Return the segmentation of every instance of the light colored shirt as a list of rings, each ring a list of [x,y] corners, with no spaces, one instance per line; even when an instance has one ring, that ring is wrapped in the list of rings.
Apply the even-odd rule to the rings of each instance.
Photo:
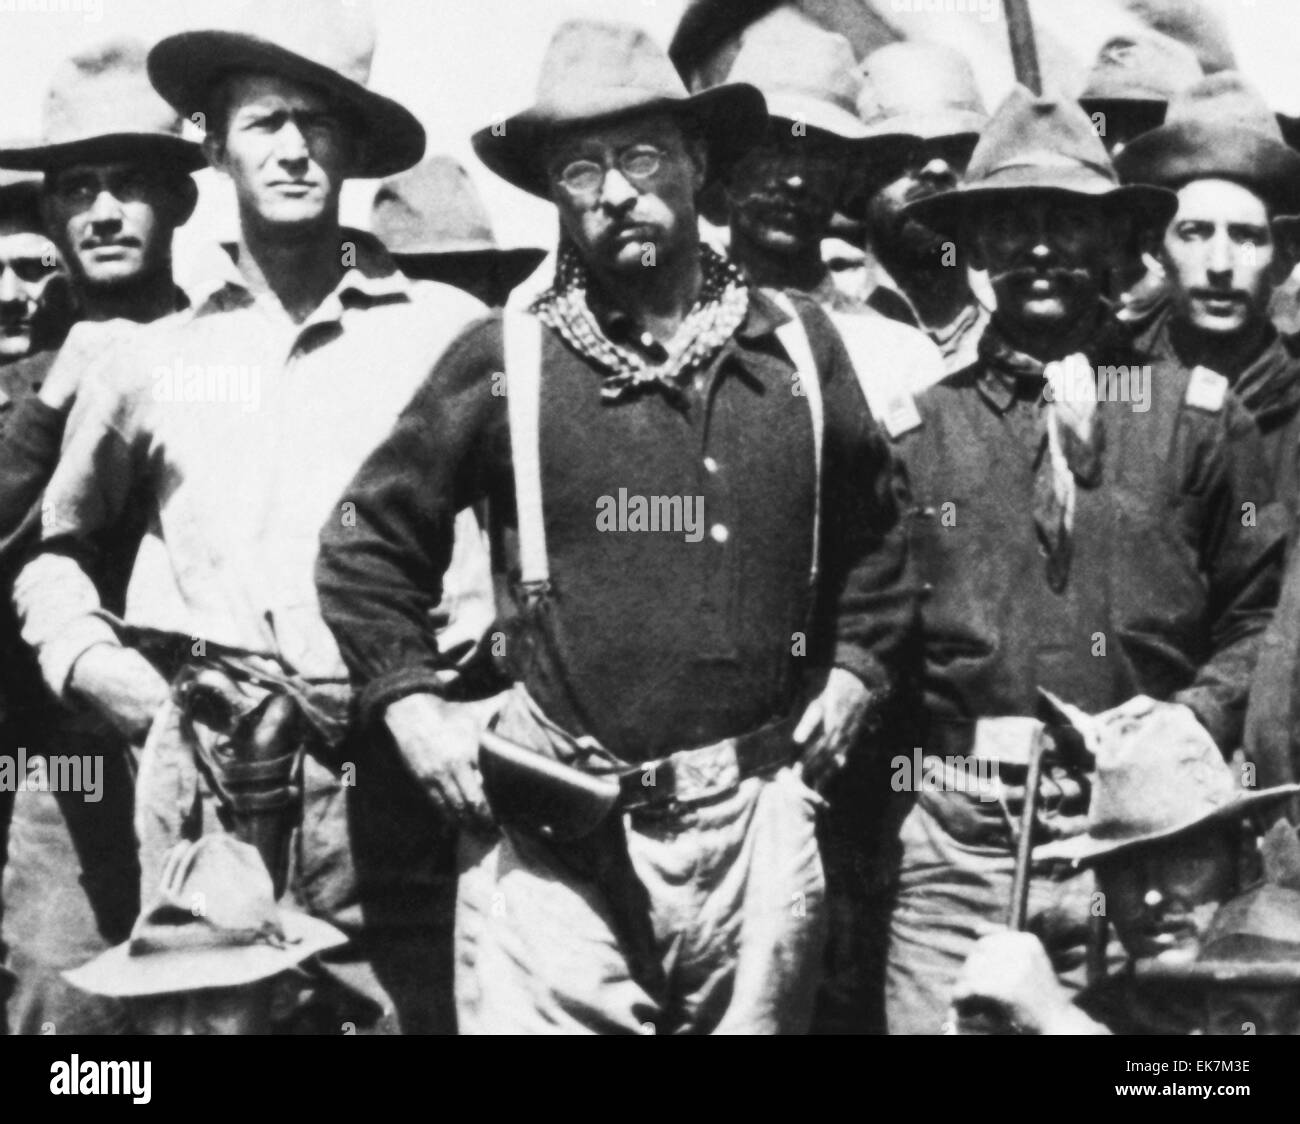
[[[271,296],[255,297],[232,262],[230,276],[189,310],[142,328],[112,347],[85,373],[43,507],[43,550],[20,573],[13,590],[26,641],[36,649],[47,683],[62,694],[75,660],[93,644],[119,642],[103,615],[95,587],[75,559],[75,548],[118,518],[134,488],[149,496],[149,523],[128,585],[126,622],[272,656],[308,679],[343,679],[347,672],[319,609],[313,574],[324,522],[352,518],[340,497],[367,455],[380,443],[449,343],[486,309],[451,286],[411,281],[395,270],[388,255],[368,235],[355,236],[356,262],[306,321],[295,325]],[[456,607],[458,640],[492,620],[490,574],[482,536],[471,512],[461,515],[447,597]]]
[[[807,294],[826,311],[841,335],[873,412],[879,416],[881,398],[902,395],[915,396],[948,374],[941,352],[922,331],[890,319],[840,290],[828,274],[820,285]]]

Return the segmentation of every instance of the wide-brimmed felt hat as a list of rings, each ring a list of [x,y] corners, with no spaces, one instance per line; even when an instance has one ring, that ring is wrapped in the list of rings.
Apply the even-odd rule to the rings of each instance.
[[[869,134],[904,132],[928,141],[951,137],[969,137],[972,146],[989,122],[989,116],[978,90],[970,62],[960,51],[940,44],[900,41],[873,52],[860,65],[863,84],[859,94],[857,111]]]
[[[44,234],[45,230],[40,204],[43,176],[38,173],[16,171],[0,168],[0,221],[18,221],[32,232]]]
[[[1184,43],[1153,31],[1139,31],[1113,37],[1102,46],[1078,100],[1087,114],[1123,115],[1140,123],[1137,128],[1155,129],[1164,121],[1169,101],[1187,90],[1202,78],[1202,70],[1194,51]]]
[[[227,74],[242,72],[268,74],[286,78],[320,90],[351,113],[364,146],[364,159],[351,173],[362,178],[389,176],[417,164],[424,154],[427,134],[415,116],[401,104],[368,88],[376,35],[370,6],[351,0],[259,0],[242,8],[248,24],[236,28],[187,31],[162,39],[148,55],[148,74],[158,92],[184,116],[212,111],[207,101],[214,86]]]
[[[548,251],[536,248],[500,248],[495,238],[488,213],[466,169],[451,156],[435,155],[415,168],[384,181],[377,191],[372,205],[371,229],[402,266],[419,269],[421,277],[434,273],[440,264],[451,269],[472,268],[492,277],[494,289],[501,295],[512,289],[538,266]]]
[[[1261,790],[1243,789],[1237,785],[1236,773],[1224,759],[1212,737],[1185,708],[1138,699],[1092,719],[1084,733],[1096,757],[1096,772],[1088,813],[1088,832],[1035,847],[1034,860],[1067,860],[1080,867],[1115,858],[1137,847],[1158,843],[1217,824],[1227,824],[1300,792],[1300,785],[1292,784]]]
[[[1281,820],[1270,829],[1262,843],[1265,882],[1220,905],[1201,939],[1196,959],[1189,962],[1167,962],[1159,957],[1136,965],[1139,978],[1251,986],[1300,986],[1300,844],[1293,826]]]
[[[1123,0],[1123,7],[1146,27],[1186,45],[1193,51],[1202,70],[1207,74],[1237,69],[1237,64],[1231,47],[1228,27],[1205,0]]]
[[[696,123],[710,150],[710,178],[716,178],[762,135],[768,117],[761,92],[749,85],[728,83],[691,96],[663,50],[641,29],[631,24],[585,19],[567,21],[556,30],[544,58],[534,105],[498,124],[481,129],[472,137],[473,148],[485,165],[505,180],[535,195],[550,198],[550,185],[543,165],[546,141],[561,130],[660,110],[686,116]]]
[[[996,111],[975,148],[963,182],[955,189],[912,202],[902,212],[937,231],[958,231],[963,217],[984,204],[1034,192],[1049,192],[1093,200],[1105,207],[1135,215],[1144,224],[1164,228],[1178,205],[1174,194],[1161,188],[1145,185],[1122,185],[1108,154],[1079,104],[1061,98],[1037,96],[1017,84]]]
[[[857,62],[847,38],[822,29],[789,9],[779,8],[747,28],[741,37],[739,51],[728,74],[728,81],[748,83],[762,91],[770,117],[808,128],[831,138],[844,141],[864,141],[869,134],[855,113],[861,80],[856,71]]]
[[[161,883],[153,899],[139,917],[128,940],[64,975],[71,983],[84,990],[113,997],[134,997],[244,986],[281,974],[321,951],[346,944],[347,936],[330,924],[290,909],[277,907],[270,877],[256,848],[223,833],[176,845],[166,857]]]
[[[1156,184],[1176,189],[1195,179],[1220,178],[1239,182],[1263,197],[1275,214],[1300,214],[1300,154],[1286,144],[1277,120],[1260,95],[1235,72],[1225,71],[1203,78],[1170,102],[1164,125],[1134,139],[1116,159],[1117,168],[1126,182]]]
[[[103,163],[137,159],[153,164],[164,163],[188,173],[207,164],[200,145],[181,137],[183,121],[151,86],[146,71],[147,44],[133,39],[120,38],[96,44],[63,61],[54,72],[42,108],[41,134],[38,140],[0,147],[0,166],[17,170],[50,171],[76,163]]]

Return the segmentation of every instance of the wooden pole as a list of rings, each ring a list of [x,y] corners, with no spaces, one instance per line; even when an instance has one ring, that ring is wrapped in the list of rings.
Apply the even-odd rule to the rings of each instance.
[[[1041,75],[1032,21],[1029,9],[1029,0],[1003,0],[1004,10],[1007,22],[1014,73],[1017,81],[1036,95],[1041,95],[1043,91]]]

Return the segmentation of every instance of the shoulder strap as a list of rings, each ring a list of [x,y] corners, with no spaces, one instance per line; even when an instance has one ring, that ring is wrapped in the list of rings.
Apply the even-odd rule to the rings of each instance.
[[[812,556],[810,582],[815,585],[819,574],[823,464],[824,416],[820,377],[805,327],[792,302],[785,293],[774,291],[771,294],[779,308],[789,317],[788,321],[776,329],[777,336],[795,366],[802,394],[809,404],[814,442],[814,473],[815,487]]]
[[[525,593],[544,592],[549,584],[549,567],[543,514],[539,433],[542,341],[544,328],[539,320],[523,312],[507,311],[502,314],[507,401],[517,513],[521,585]]]

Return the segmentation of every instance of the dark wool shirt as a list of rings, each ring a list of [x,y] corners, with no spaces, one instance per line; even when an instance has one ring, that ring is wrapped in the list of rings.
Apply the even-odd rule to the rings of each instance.
[[[1300,500],[1300,360],[1293,352],[1297,341],[1285,341],[1270,325],[1262,346],[1242,355],[1231,367],[1216,366],[1215,371],[1228,379],[1234,393],[1254,418],[1262,435],[1264,455],[1275,486],[1275,495],[1294,520]],[[1190,368],[1204,362],[1193,341],[1175,329],[1172,314],[1167,310],[1142,331],[1138,346],[1156,356],[1170,358]]]
[[[543,342],[540,423],[541,475],[553,595],[540,611],[524,611],[508,580],[497,582],[506,671],[525,685],[546,713],[575,735],[589,735],[626,760],[643,760],[746,732],[792,711],[815,669],[838,664],[880,691],[889,688],[916,614],[896,475],[887,442],[871,418],[839,337],[814,303],[796,298],[822,378],[825,418],[821,574],[814,606],[809,586],[815,482],[811,412],[775,330],[786,318],[768,299],[753,291],[748,318],[678,400],[656,387],[602,401],[600,370],[548,330]],[[322,609],[359,687],[363,712],[373,720],[399,696],[438,689],[439,655],[429,621],[451,550],[453,516],[465,506],[487,499],[496,571],[517,580],[517,535],[506,399],[502,392],[503,334],[499,315],[474,326],[449,348],[390,436],[363,467],[342,500],[355,504],[355,526],[326,525],[317,574]],[[629,496],[704,497],[701,541],[674,531],[601,530],[597,519],[604,497],[618,498],[622,489]]]
[[[931,725],[962,728],[981,716],[1035,715],[1040,685],[1092,713],[1112,707],[1139,693],[1188,704],[1226,752],[1239,744],[1248,688],[1263,630],[1277,598],[1287,518],[1275,502],[1253,419],[1229,392],[1216,409],[1188,403],[1190,371],[1169,360],[1150,360],[1139,354],[1115,354],[1107,360],[1117,365],[1152,363],[1150,409],[1136,412],[1129,401],[1100,402],[1097,413],[1103,432],[1100,476],[1094,487],[1078,486],[1069,579],[1060,595],[1050,589],[1033,517],[1035,469],[1045,445],[1041,384],[1008,381],[979,363],[950,377],[917,400],[922,422],[897,442],[916,503],[911,515],[915,563],[934,593],[924,607],[925,698]]]
[[[33,541],[39,528],[39,500],[57,462],[66,416],[36,397],[58,351],[45,351],[0,368],[0,718],[38,707],[47,697],[34,656],[21,639],[9,592],[23,548]]]

